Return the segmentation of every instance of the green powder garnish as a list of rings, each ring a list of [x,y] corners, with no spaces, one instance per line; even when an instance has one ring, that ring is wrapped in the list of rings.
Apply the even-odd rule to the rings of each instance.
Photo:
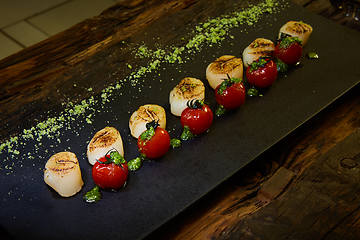
[[[29,129],[24,129],[22,133],[17,136],[11,137],[0,145],[0,153],[7,152],[10,158],[15,157],[22,153],[17,149],[20,145],[24,145],[29,141],[34,141],[38,142],[34,146],[35,151],[38,151],[42,145],[41,140],[44,137],[51,139],[58,139],[62,129],[71,129],[71,123],[80,118],[89,125],[96,114],[100,105],[102,108],[110,101],[113,94],[123,95],[120,91],[125,84],[129,84],[133,87],[138,87],[141,92],[140,84],[145,81],[144,76],[148,73],[157,71],[163,63],[174,64],[181,64],[190,59],[187,55],[197,53],[205,46],[212,46],[217,45],[227,38],[235,38],[229,32],[240,25],[251,26],[258,22],[264,13],[273,13],[279,7],[279,3],[274,0],[265,0],[265,1],[245,9],[220,17],[210,19],[196,26],[190,34],[190,40],[181,39],[184,41],[183,46],[172,47],[165,49],[160,48],[153,50],[144,45],[139,46],[135,53],[135,57],[146,58],[150,59],[147,66],[133,66],[129,64],[125,64],[126,69],[135,70],[129,74],[126,78],[118,81],[118,82],[103,89],[99,98],[90,97],[77,104],[69,102],[65,110],[55,117],[51,117],[44,121]],[[6,165],[6,160],[0,163],[6,166],[0,166],[0,169],[9,169],[13,165]],[[34,159],[33,155],[23,153],[22,159]],[[89,93],[93,88],[88,88]],[[60,139],[54,142],[60,142]],[[76,83],[72,86],[76,87]]]

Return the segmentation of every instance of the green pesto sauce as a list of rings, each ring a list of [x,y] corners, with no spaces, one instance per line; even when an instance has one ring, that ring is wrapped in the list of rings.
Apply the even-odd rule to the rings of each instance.
[[[131,171],[135,171],[139,169],[142,165],[142,161],[143,161],[145,157],[142,155],[140,155],[140,156],[136,158],[129,161],[128,162],[128,169]]]
[[[177,148],[181,146],[181,140],[174,138],[172,140],[171,138],[170,144],[172,147],[173,148]]]
[[[319,57],[317,53],[315,52],[309,52],[307,55],[308,58],[311,59],[318,59]]]
[[[213,46],[218,45],[226,38],[235,38],[228,33],[233,29],[240,26],[251,26],[258,22],[263,15],[276,12],[278,9],[287,7],[284,2],[273,0],[266,0],[256,5],[215,18],[211,18],[204,22],[197,25],[190,34],[187,41],[184,37],[184,42],[182,46],[170,46],[166,48],[150,49],[146,45],[139,46],[134,57],[149,58],[147,65],[143,66],[133,66],[125,62],[123,67],[133,71],[125,79],[121,79],[116,83],[108,86],[102,90],[100,100],[92,96],[74,105],[72,102],[64,103],[65,109],[57,116],[49,118],[28,129],[24,129],[22,133],[17,136],[13,136],[0,144],[0,153],[5,151],[10,154],[8,158],[0,162],[0,170],[6,169],[8,175],[13,171],[13,163],[12,158],[31,159],[39,158],[37,154],[42,147],[41,139],[45,138],[54,140],[55,144],[61,144],[59,138],[63,129],[73,129],[72,123],[79,119],[83,119],[85,125],[92,123],[100,105],[102,108],[110,101],[110,97],[114,94],[121,94],[122,86],[127,85],[134,87],[140,86],[145,80],[144,76],[149,73],[159,70],[160,65],[164,63],[173,64],[181,64],[190,59],[189,54],[195,54],[201,51],[204,46]],[[19,146],[27,144],[30,140],[34,147],[34,156],[30,153],[20,153]],[[87,91],[92,91],[92,88],[88,88]],[[142,88],[139,87],[139,93]]]
[[[219,105],[215,112],[215,114],[218,118],[219,117],[225,114],[226,110],[223,105]]]
[[[302,45],[302,41],[297,37],[287,37],[283,39],[282,39],[280,43],[280,48],[285,48],[285,49],[289,47],[291,44],[296,43],[300,43],[298,44]]]
[[[259,96],[259,92],[256,88],[253,87],[249,89],[248,88],[247,95],[251,97]]]
[[[277,71],[280,73],[284,73],[288,71],[288,65],[279,59],[277,58],[275,58],[275,63],[277,67]]]
[[[225,90],[229,87],[236,83],[238,83],[242,82],[242,79],[240,78],[230,78],[228,75],[228,79],[226,79],[221,83],[219,88],[218,89],[217,93],[221,95],[222,95]]]
[[[182,133],[180,137],[180,139],[184,141],[190,140],[195,137],[194,136],[194,135],[190,130],[188,126],[184,126],[183,132]]]
[[[155,131],[154,127],[151,126],[150,128],[145,131],[140,135],[140,139],[144,142],[148,141],[155,135]]]
[[[98,186],[95,186],[95,187],[86,193],[83,198],[84,200],[85,201],[89,203],[97,202],[101,199],[101,195],[100,190]]]

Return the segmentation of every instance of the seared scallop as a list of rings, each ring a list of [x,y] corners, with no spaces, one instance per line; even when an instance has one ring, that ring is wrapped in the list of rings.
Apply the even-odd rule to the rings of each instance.
[[[285,34],[285,36],[298,37],[302,42],[303,47],[307,42],[313,30],[311,26],[307,24],[300,21],[289,21],[280,28],[279,35],[279,40],[282,36],[280,35]]]
[[[154,121],[158,122],[159,126],[164,129],[166,128],[166,114],[164,108],[158,105],[152,104],[148,104],[146,105],[140,106],[131,116],[129,122],[129,126],[131,133],[132,137],[138,138],[146,129],[146,124]]]
[[[187,77],[180,81],[180,83],[173,88],[170,93],[169,99],[171,111],[171,113],[175,115],[176,116],[181,116],[182,111],[186,108],[187,108],[187,102],[190,100],[196,99],[200,100],[204,100],[205,96],[205,89],[204,85],[201,80],[195,78]]]
[[[70,152],[59,152],[50,157],[45,166],[44,175],[44,180],[46,184],[47,184],[62,196],[65,197],[70,197],[79,192],[84,184],[82,178],[78,160],[75,154]]]
[[[272,56],[274,49],[275,51],[275,46],[273,42],[270,40],[262,38],[256,38],[250,45],[244,49],[243,54],[243,59],[245,67],[247,67],[252,63],[256,61],[261,57],[270,56]]]
[[[242,58],[237,58],[234,56],[229,55],[225,55],[218,58],[213,62],[209,64],[206,70],[206,77],[211,87],[214,89],[219,85],[226,79],[228,78],[227,75],[228,75],[232,78],[242,78],[243,76],[243,63],[241,59]]]
[[[118,151],[123,157],[124,152],[123,148],[123,144],[121,136],[118,130],[113,127],[105,127],[96,133],[93,137],[88,145],[87,150],[87,154],[88,160],[91,165],[95,164],[97,160],[105,156],[109,151],[114,150]]]

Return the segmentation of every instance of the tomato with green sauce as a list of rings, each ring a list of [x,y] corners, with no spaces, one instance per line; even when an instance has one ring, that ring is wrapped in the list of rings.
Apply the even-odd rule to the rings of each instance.
[[[128,168],[127,163],[123,157],[115,150],[107,154],[103,157],[98,160],[94,165],[92,169],[92,176],[94,181],[96,185],[103,189],[112,189],[117,190],[124,186],[126,182],[128,175]]]
[[[166,130],[160,127],[158,123],[154,121],[150,123],[146,124],[147,130],[145,131],[139,136],[137,144],[140,152],[141,154],[145,155],[146,158],[152,159],[159,158],[166,154],[168,152],[170,145],[170,136]]]

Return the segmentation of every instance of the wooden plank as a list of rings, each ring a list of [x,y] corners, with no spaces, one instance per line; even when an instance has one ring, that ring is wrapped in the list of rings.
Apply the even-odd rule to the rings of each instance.
[[[356,227],[359,220],[356,216],[360,213],[360,204],[358,200],[360,196],[360,185],[358,184],[360,179],[360,130],[356,131],[325,154],[320,156],[317,161],[312,163],[308,170],[299,176],[295,181],[292,188],[280,197],[261,210],[252,215],[247,217],[240,221],[230,230],[228,234],[224,234],[220,239],[289,239],[360,239],[360,229]]]
[[[287,186],[290,184],[293,179],[295,175],[293,172],[283,167],[280,167],[274,174],[271,178],[262,184],[262,185],[258,193],[258,199],[262,201],[263,202],[268,202],[276,198],[285,191]]]

